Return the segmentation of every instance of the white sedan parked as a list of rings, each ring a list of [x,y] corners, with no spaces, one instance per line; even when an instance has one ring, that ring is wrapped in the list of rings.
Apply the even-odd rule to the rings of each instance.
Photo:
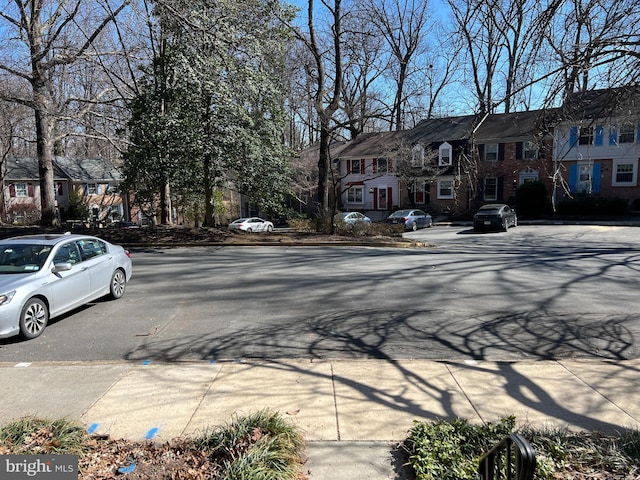
[[[273,232],[274,226],[272,222],[262,219],[258,217],[239,218],[228,225],[229,230],[240,230],[248,232]]]
[[[45,234],[16,237],[0,241],[0,339],[20,334],[27,339],[35,338],[42,334],[50,319],[104,296],[109,295],[116,300],[124,295],[126,284],[132,276],[132,265],[129,252],[121,247],[92,236],[64,234]]]

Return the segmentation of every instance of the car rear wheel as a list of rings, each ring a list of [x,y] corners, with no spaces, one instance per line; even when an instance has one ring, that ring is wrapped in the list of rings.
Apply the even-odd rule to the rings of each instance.
[[[506,233],[507,232],[509,227],[509,223],[507,219],[506,218],[503,222],[503,229]]]
[[[414,221],[411,225],[411,229],[412,231],[416,231],[418,230],[418,226],[416,222]]]
[[[247,228],[247,230],[245,230],[249,233],[252,233],[253,232],[252,228]]]
[[[49,317],[48,308],[44,301],[38,298],[31,298],[25,305],[22,310],[20,317],[19,326],[21,335],[26,339],[32,339],[41,335],[48,323]]]
[[[113,273],[110,284],[110,295],[113,299],[117,299],[121,298],[124,294],[126,286],[126,276],[122,270],[118,269]]]

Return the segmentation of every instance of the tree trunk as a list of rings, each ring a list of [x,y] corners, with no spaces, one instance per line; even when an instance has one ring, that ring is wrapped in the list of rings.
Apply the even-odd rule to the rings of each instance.
[[[321,120],[320,137],[320,144],[318,166],[318,193],[320,230],[326,233],[332,233],[332,228],[333,224],[330,213],[331,210],[329,202],[330,198],[329,193],[329,185],[331,164],[330,151],[330,143],[331,133],[326,121]]]
[[[44,81],[34,84],[35,121],[40,184],[41,212],[41,225],[55,227],[60,225],[60,221],[58,217],[56,208],[53,163],[53,141],[52,137],[53,127],[53,120],[49,112],[49,104]]]
[[[160,196],[160,224],[167,225],[172,223],[171,218],[171,211],[170,186],[168,182],[163,184]]]
[[[211,160],[210,155],[205,155],[203,161],[203,166],[204,174],[203,178],[204,186],[204,200],[205,208],[203,225],[207,227],[211,227],[215,226],[213,196],[213,191],[209,175]]]

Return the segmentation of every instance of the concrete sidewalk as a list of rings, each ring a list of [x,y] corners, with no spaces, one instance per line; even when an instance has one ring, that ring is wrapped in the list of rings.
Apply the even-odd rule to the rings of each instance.
[[[401,479],[406,474],[393,454],[394,446],[404,439],[414,420],[425,421],[462,417],[474,422],[490,422],[513,413],[520,423],[612,432],[625,428],[640,429],[640,360],[618,361],[575,360],[511,362],[453,362],[421,360],[288,361],[281,362],[121,363],[46,363],[0,364],[0,379],[2,383],[0,424],[27,415],[81,420],[92,432],[134,440],[150,439],[160,442],[179,436],[198,434],[202,429],[227,423],[234,414],[247,414],[265,408],[280,412],[303,430],[307,442],[309,459],[305,467],[311,480],[347,479]]]

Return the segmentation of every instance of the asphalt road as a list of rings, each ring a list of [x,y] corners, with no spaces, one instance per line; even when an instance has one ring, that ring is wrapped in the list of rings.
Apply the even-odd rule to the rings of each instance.
[[[595,357],[613,359],[627,359],[640,357],[640,227],[546,226],[520,226],[505,233],[474,234],[466,227],[435,227],[406,235],[430,243],[433,247],[408,249],[355,247],[222,247],[166,248],[133,250],[134,274],[123,299],[99,301],[52,322],[41,337],[27,342],[16,339],[0,340],[0,362],[121,360],[144,361],[279,359],[284,358],[329,359],[377,358],[472,359],[507,360],[530,358]]]

